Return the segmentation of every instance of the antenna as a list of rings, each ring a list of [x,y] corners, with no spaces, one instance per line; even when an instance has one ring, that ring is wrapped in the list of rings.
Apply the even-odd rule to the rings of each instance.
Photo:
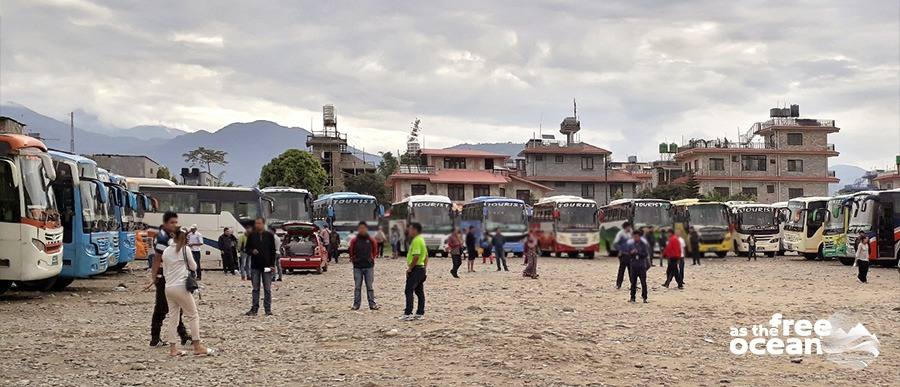
[[[577,103],[575,98],[573,98],[573,114],[577,121],[578,118],[577,109]]]
[[[539,133],[538,133],[541,137],[542,139],[542,129],[543,117],[543,113],[542,111],[540,115],[539,128]]]

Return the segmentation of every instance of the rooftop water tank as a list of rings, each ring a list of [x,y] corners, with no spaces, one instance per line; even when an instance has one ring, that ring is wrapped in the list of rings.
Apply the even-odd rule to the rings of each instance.
[[[336,120],[334,111],[334,107],[331,103],[323,106],[323,122],[325,126],[336,126]]]
[[[678,151],[678,146],[676,143],[672,143],[670,144],[669,145],[669,153],[677,153]]]
[[[659,146],[659,153],[664,154],[664,153],[668,153],[668,144],[666,143],[660,143]]]

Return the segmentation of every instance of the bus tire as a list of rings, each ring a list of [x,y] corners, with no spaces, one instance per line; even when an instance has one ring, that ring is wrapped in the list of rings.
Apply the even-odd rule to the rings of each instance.
[[[0,295],[4,294],[7,291],[11,288],[12,282],[13,281],[0,281]]]
[[[887,260],[877,261],[880,266],[887,268],[896,268],[900,260],[896,259],[892,260]]]
[[[718,258],[725,258],[727,255],[727,251],[720,251],[715,253]]]
[[[804,258],[807,260],[814,260],[817,258],[818,254],[816,253],[803,253]]]
[[[766,252],[765,255],[769,258],[774,258],[776,255],[776,253],[774,252]]]
[[[545,250],[540,250],[540,255],[543,257],[550,257],[551,253],[551,251]]]
[[[524,252],[516,252],[518,253],[514,253],[514,256],[519,258],[524,257]]]
[[[72,277],[58,277],[54,284],[52,285],[51,290],[56,291],[60,291],[71,285],[72,282],[74,282],[74,278]]]
[[[839,260],[844,266],[849,266],[853,265],[855,258],[849,257],[840,257]]]
[[[40,280],[16,282],[17,287],[22,290],[29,291],[45,292],[51,289],[59,276],[49,278]]]
[[[595,255],[596,254],[593,251],[589,252],[584,252],[585,258],[590,259],[594,259]]]
[[[111,270],[119,272],[123,271],[126,266],[127,266],[128,262],[121,262],[123,263],[119,263],[111,268]]]

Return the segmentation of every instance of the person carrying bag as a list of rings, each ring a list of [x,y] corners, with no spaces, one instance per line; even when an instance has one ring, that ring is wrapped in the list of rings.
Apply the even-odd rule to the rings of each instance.
[[[170,345],[170,355],[174,357],[187,355],[185,351],[178,350],[176,344],[178,340],[177,332],[178,320],[177,316],[181,315],[191,334],[193,347],[195,355],[209,355],[214,354],[214,350],[205,346],[200,338],[199,318],[196,303],[193,297],[193,293],[200,289],[194,272],[197,268],[196,264],[193,259],[188,259],[187,232],[180,228],[173,234],[174,243],[168,246],[163,252],[162,256],[163,270],[166,281],[165,293],[170,312],[167,324],[167,332]]]

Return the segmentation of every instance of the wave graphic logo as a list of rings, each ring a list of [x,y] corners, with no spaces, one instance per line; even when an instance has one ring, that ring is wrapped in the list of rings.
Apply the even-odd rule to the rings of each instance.
[[[846,367],[857,369],[864,369],[880,355],[880,343],[877,337],[872,333],[856,319],[840,314],[834,314],[827,320],[831,323],[832,330],[830,334],[821,336],[822,349],[827,360]]]

